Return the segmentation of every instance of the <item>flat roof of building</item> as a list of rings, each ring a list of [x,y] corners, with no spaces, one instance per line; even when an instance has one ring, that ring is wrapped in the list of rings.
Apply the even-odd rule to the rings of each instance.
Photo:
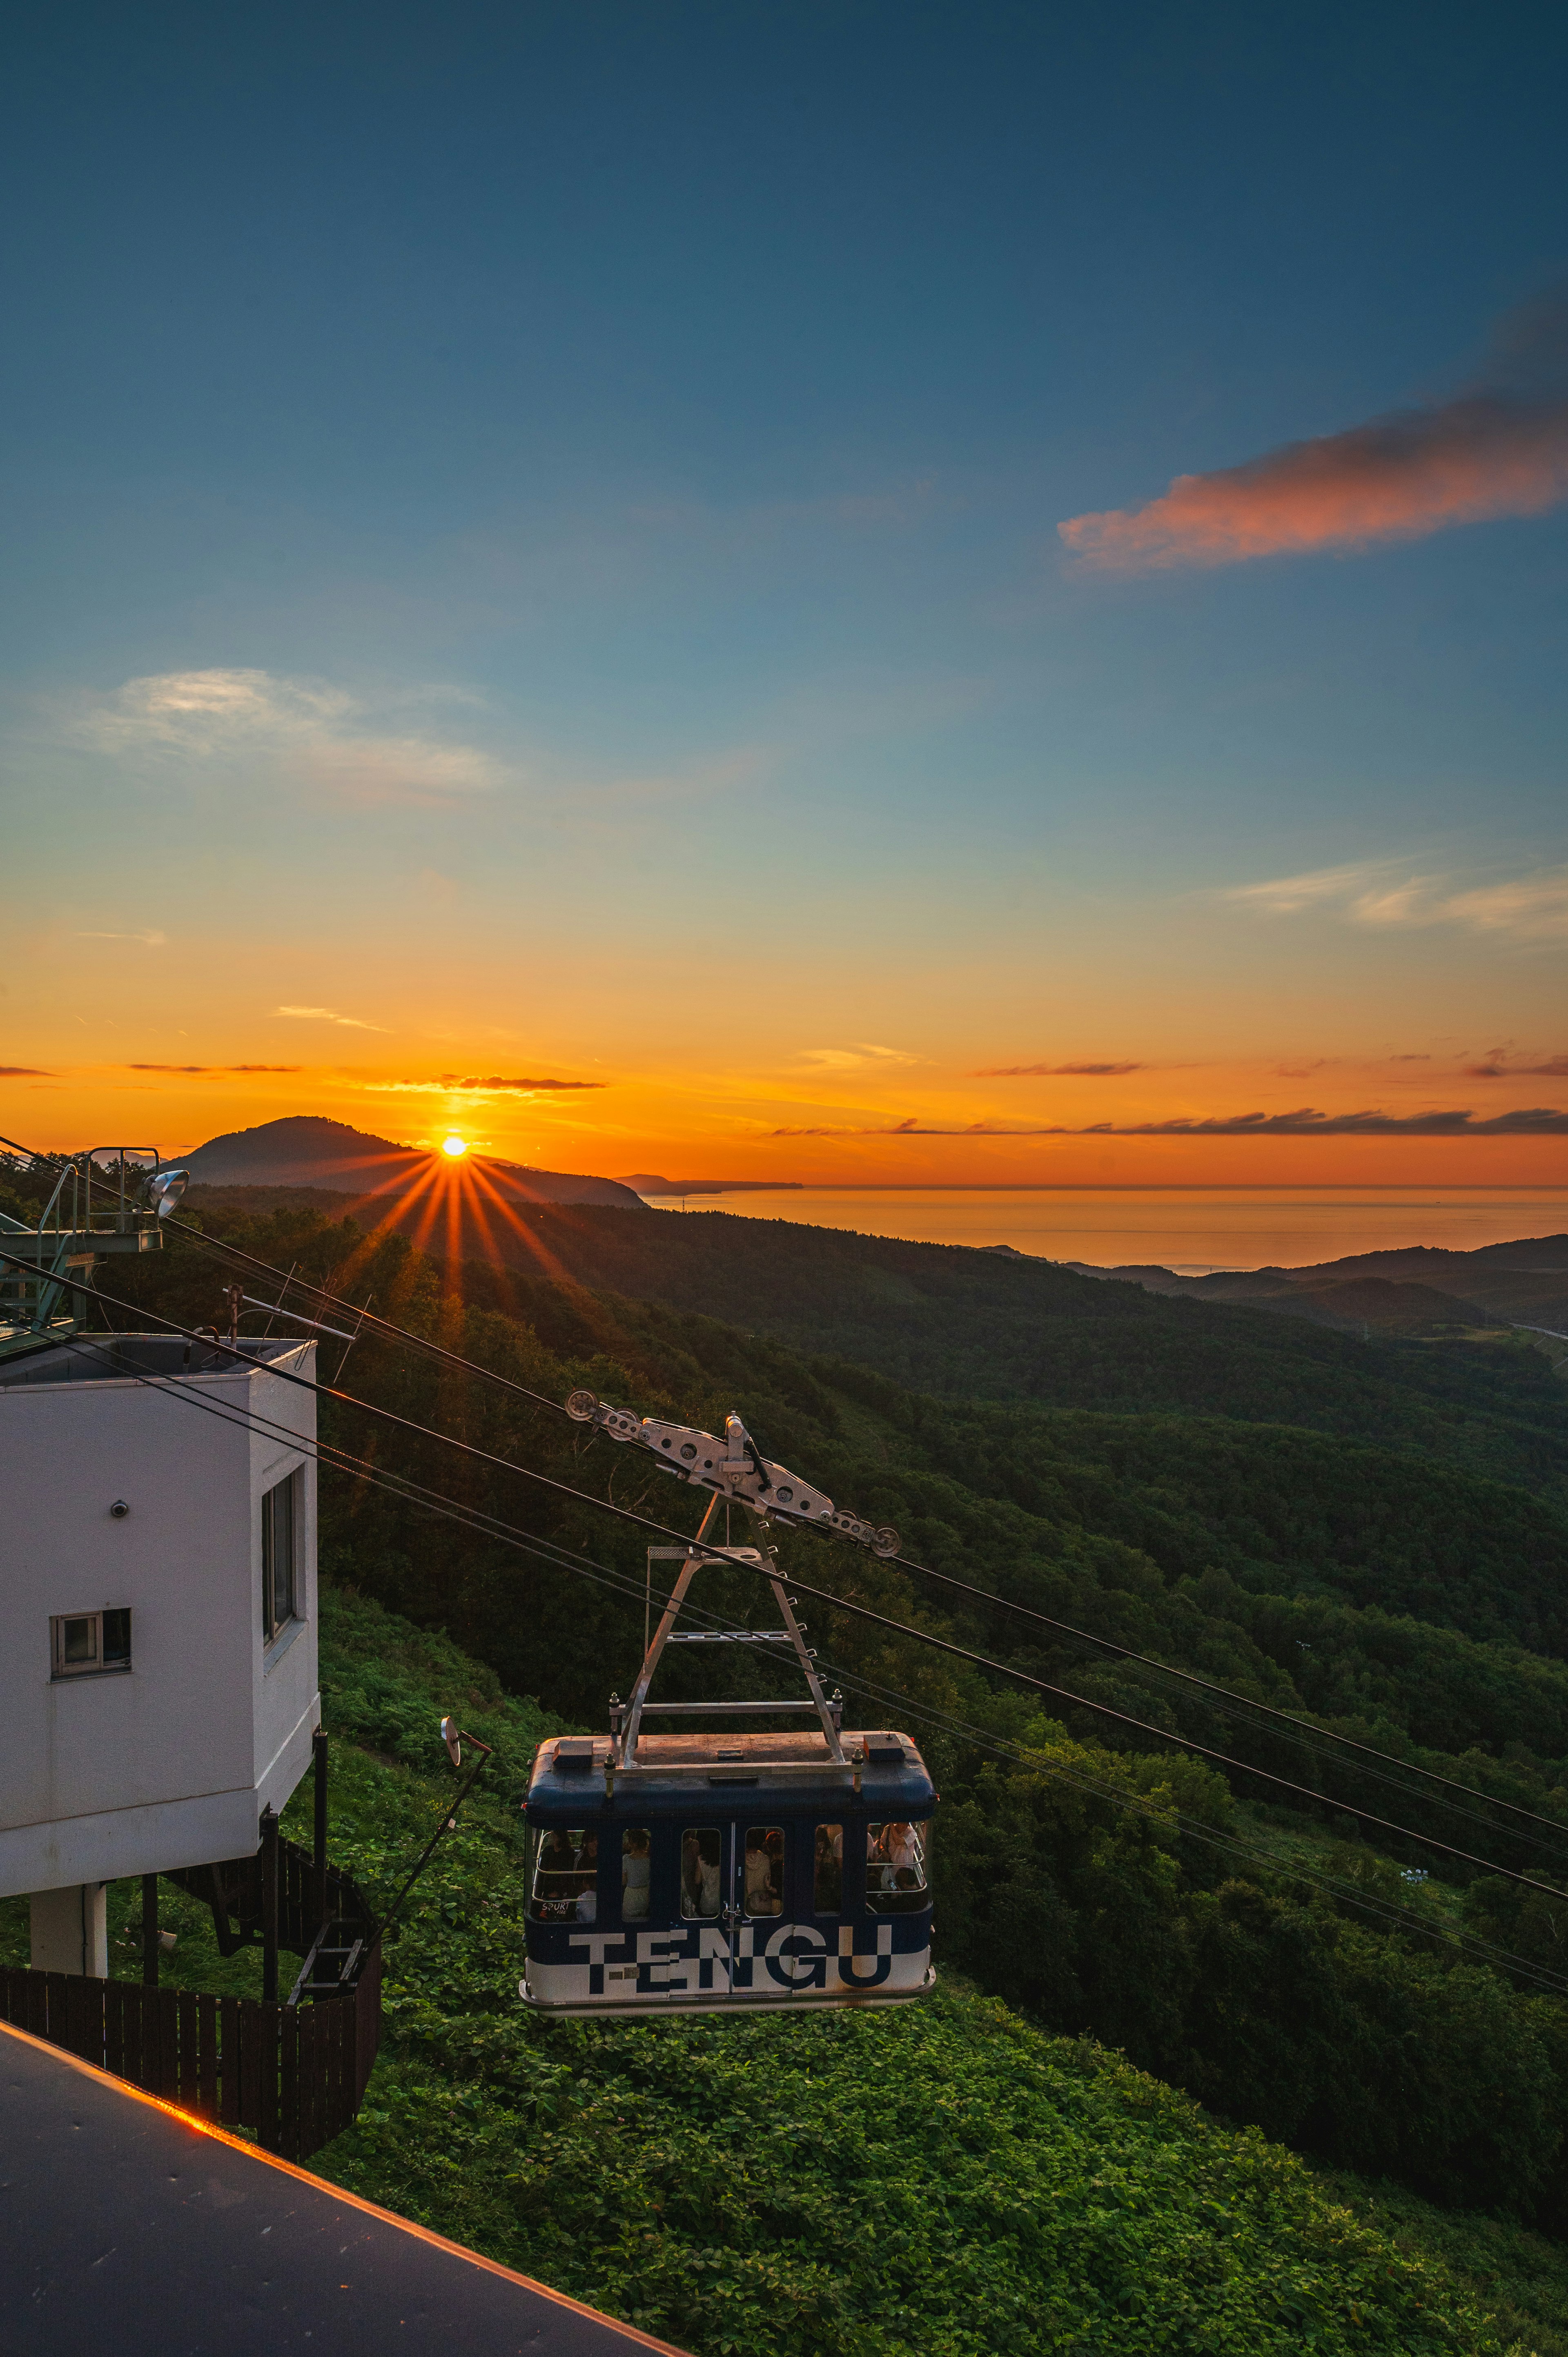
[[[251,1368],[237,1361],[228,1347],[215,1348],[209,1342],[188,1342],[183,1336],[158,1334],[104,1334],[65,1338],[0,1364],[0,1389],[16,1390],[48,1385],[196,1377],[248,1376]],[[313,1348],[313,1343],[288,1337],[263,1339],[241,1337],[238,1346],[245,1361],[263,1370]]]
[[[5,2104],[7,2164],[0,2194],[0,2310],[13,2357],[88,2357],[88,2352],[217,2352],[228,2357],[627,2357],[631,2351],[681,2352],[183,2115],[27,2034],[0,2024],[0,2080]]]

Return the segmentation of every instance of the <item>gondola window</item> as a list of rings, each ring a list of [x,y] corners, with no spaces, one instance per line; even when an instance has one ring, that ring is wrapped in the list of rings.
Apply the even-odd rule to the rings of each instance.
[[[897,1821],[869,1824],[867,1836],[866,1905],[873,1911],[884,1914],[916,1912],[929,1903],[926,1861],[926,1824]]]
[[[681,1910],[683,1917],[690,1920],[717,1920],[721,1908],[723,1871],[723,1837],[719,1827],[686,1828],[682,1837]]]
[[[745,1911],[748,1917],[779,1916],[783,1910],[785,1857],[785,1835],[779,1827],[750,1827],[746,1834],[745,1869]]]
[[[540,1845],[529,1911],[535,1920],[592,1921],[596,1914],[596,1835],[591,1829],[551,1828],[545,1832]]]

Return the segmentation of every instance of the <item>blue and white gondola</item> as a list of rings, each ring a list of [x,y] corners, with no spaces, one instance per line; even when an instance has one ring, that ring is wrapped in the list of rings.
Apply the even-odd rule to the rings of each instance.
[[[644,1737],[634,1771],[614,1770],[611,1738],[550,1738],[538,1749],[525,1807],[531,1849],[523,2002],[542,2013],[662,2013],[897,2004],[918,1997],[934,1984],[927,1839],[937,1796],[917,1746],[902,1733],[844,1731],[841,1768],[815,1735]]]

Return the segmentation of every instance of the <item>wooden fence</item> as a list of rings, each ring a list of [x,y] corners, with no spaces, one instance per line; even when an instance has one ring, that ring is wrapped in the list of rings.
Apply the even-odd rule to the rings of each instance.
[[[352,2121],[365,2091],[381,2036],[381,1953],[376,1918],[350,1878],[280,1836],[255,1856],[170,1873],[166,1878],[211,1907],[220,1949],[225,1956],[262,1942],[266,1917],[268,1857],[275,1869],[275,1946],[306,1957],[319,1953],[324,1979],[312,1981],[306,2003],[295,2005],[27,1968],[0,1968],[0,2018],[60,2047],[184,2111],[251,2134],[265,2147],[295,2161],[316,2152]],[[338,1944],[317,1953],[313,1943],[332,1932]]]
[[[193,2115],[252,2134],[265,2147],[295,2161],[310,2156],[351,2122],[362,2098],[380,2037],[381,1953],[373,1942],[356,1985],[349,1993],[300,2007],[26,1968],[0,1968],[0,2018]]]

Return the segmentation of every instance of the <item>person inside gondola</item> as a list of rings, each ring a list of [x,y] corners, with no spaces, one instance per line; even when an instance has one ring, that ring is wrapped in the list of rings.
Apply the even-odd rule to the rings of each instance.
[[[747,1833],[746,1860],[746,1902],[747,1913],[753,1916],[774,1915],[781,1912],[782,1901],[778,1867],[782,1863],[770,1855],[768,1828],[753,1828]]]
[[[623,1921],[646,1918],[649,1912],[650,1876],[650,1837],[647,1829],[627,1828],[623,1838],[622,1905]]]
[[[883,1848],[888,1863],[894,1870],[894,1881],[899,1887],[911,1887],[900,1884],[900,1874],[907,1869],[913,1874],[918,1865],[918,1854],[914,1826],[907,1822],[890,1822],[883,1827]]]
[[[813,1874],[813,1909],[815,1912],[837,1914],[841,1910],[843,1888],[842,1826],[823,1824],[816,1829]]]
[[[570,1834],[564,1828],[547,1830],[541,1846],[535,1878],[533,1910],[539,1917],[569,1916],[577,1883],[575,1869],[575,1853]]]
[[[687,1829],[682,1839],[682,1911],[685,1917],[712,1920],[719,1915],[722,1846],[718,1830],[712,1828]]]

